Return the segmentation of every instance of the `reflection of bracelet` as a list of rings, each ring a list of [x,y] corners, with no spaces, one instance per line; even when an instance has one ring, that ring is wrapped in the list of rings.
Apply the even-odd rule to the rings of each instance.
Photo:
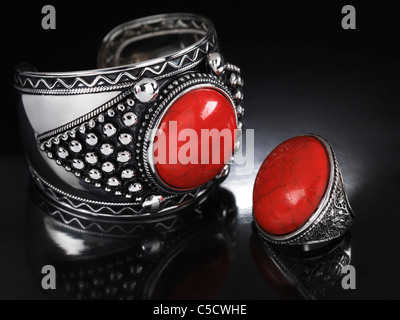
[[[217,163],[161,164],[154,163],[153,147],[155,143],[155,135],[166,121],[178,123],[178,130],[191,129],[200,134],[202,130],[227,129],[231,132],[229,146],[235,146],[236,130],[241,128],[240,118],[244,114],[241,104],[243,97],[242,88],[243,84],[239,68],[225,62],[219,51],[217,38],[212,22],[205,17],[189,14],[166,14],[135,20],[116,27],[104,39],[98,55],[98,65],[100,69],[75,72],[38,72],[25,64],[16,68],[15,85],[20,97],[20,114],[24,143],[31,170],[39,185],[55,198],[88,204],[97,213],[101,213],[103,208],[119,208],[129,205],[132,209],[132,215],[159,212],[175,208],[197,197],[215,182],[221,181],[229,172],[228,162],[232,154],[233,148],[219,152],[223,160]]]
[[[57,221],[61,214],[60,210],[44,198],[42,192],[31,194],[26,205],[27,212],[27,246],[28,260],[33,277],[40,276],[44,265],[53,265],[57,273],[56,280],[56,290],[47,290],[46,297],[53,299],[138,299],[213,299],[227,276],[230,269],[232,249],[234,245],[237,215],[236,203],[233,194],[217,185],[208,198],[196,207],[179,211],[179,215],[169,214],[167,220],[156,222],[157,217],[153,216],[134,226],[129,238],[116,237],[116,233],[123,229],[107,227],[97,221],[93,221],[91,226],[83,232],[77,230],[77,221],[71,218],[74,212],[62,212],[65,218],[72,219],[70,223],[61,225]],[[111,229],[108,237],[97,236],[97,225]],[[43,280],[38,277],[38,286]],[[90,222],[80,221],[85,224]]]

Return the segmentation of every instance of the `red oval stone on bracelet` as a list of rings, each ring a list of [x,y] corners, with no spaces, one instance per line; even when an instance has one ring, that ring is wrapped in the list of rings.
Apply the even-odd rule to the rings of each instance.
[[[219,174],[232,155],[236,136],[237,123],[234,108],[230,100],[217,90],[209,88],[198,88],[184,94],[173,103],[161,120],[154,144],[158,144],[155,152],[155,170],[159,178],[167,185],[176,189],[194,189],[206,183]],[[206,142],[209,147],[205,148]]]
[[[306,135],[292,138],[282,143],[271,152],[262,164],[256,177],[253,193],[253,208],[254,216],[260,227],[269,234],[282,235],[292,232],[304,225],[317,209],[327,189],[330,177],[330,158],[327,150],[321,141],[315,137]]]

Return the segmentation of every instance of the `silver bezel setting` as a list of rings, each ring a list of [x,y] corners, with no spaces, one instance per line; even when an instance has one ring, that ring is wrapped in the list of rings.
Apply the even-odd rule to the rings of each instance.
[[[159,187],[165,192],[179,193],[197,189],[178,189],[168,185],[160,178],[155,169],[153,158],[153,142],[156,135],[156,131],[165,115],[174,103],[185,94],[194,90],[202,88],[209,88],[215,90],[223,95],[230,103],[235,114],[236,126],[238,125],[238,120],[236,112],[236,105],[232,96],[228,88],[216,77],[208,74],[199,74],[193,73],[182,77],[170,84],[163,92],[162,100],[159,104],[154,106],[156,108],[150,121],[144,137],[143,151],[144,167],[148,176],[152,178],[152,182]]]
[[[350,227],[355,217],[354,213],[350,205],[344,189],[344,185],[341,172],[332,146],[328,141],[319,135],[311,134],[306,134],[319,140],[324,146],[329,156],[330,168],[330,175],[327,187],[324,195],[317,209],[303,225],[294,231],[290,233],[282,235],[275,235],[265,232],[257,222],[253,214],[253,218],[254,224],[260,234],[264,239],[273,243],[281,244],[296,245],[316,244],[332,240],[344,234]]]

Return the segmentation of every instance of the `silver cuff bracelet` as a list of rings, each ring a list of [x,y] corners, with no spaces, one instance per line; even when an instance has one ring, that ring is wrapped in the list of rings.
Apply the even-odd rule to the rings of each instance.
[[[73,72],[39,72],[29,65],[21,65],[16,68],[14,84],[19,96],[19,112],[23,141],[30,169],[37,184],[48,196],[70,209],[79,213],[78,219],[142,219],[149,215],[159,215],[181,207],[204,194],[214,184],[222,181],[229,172],[229,162],[222,163],[220,172],[200,185],[188,188],[176,188],[165,181],[154,168],[152,157],[154,138],[153,132],[157,129],[161,119],[179,98],[198,89],[209,89],[223,97],[232,108],[235,129],[240,129],[243,112],[243,81],[238,67],[225,62],[219,50],[217,36],[211,21],[205,17],[191,14],[165,14],[130,21],[115,28],[105,37],[98,54],[98,69]]]

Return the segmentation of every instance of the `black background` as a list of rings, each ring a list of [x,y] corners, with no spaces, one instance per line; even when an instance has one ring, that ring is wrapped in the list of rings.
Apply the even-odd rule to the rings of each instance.
[[[190,1],[177,1],[152,4],[148,2],[131,3],[115,1],[108,3],[59,1],[51,3],[56,7],[57,20],[56,30],[43,30],[41,26],[42,15],[41,10],[47,2],[10,3],[10,8],[4,13],[10,15],[10,19],[3,19],[3,50],[6,73],[2,78],[2,88],[6,91],[5,98],[14,97],[12,79],[14,66],[22,62],[29,62],[41,71],[72,71],[96,68],[97,51],[104,35],[116,25],[135,18],[167,12],[192,12],[206,15],[212,19],[218,32],[221,48],[225,51],[226,59],[246,67],[242,70],[248,81],[269,87],[276,84],[273,79],[289,70],[305,79],[317,70],[326,75],[322,80],[327,86],[340,83],[349,90],[356,90],[346,83],[349,73],[357,73],[362,78],[364,74],[378,73],[386,81],[396,84],[399,62],[399,48],[398,44],[399,28],[398,10],[388,1],[382,1],[378,3],[352,2],[357,12],[357,30],[343,30],[341,26],[342,7],[350,3],[343,1],[306,1],[301,3],[269,1],[265,2],[241,1],[235,3],[208,1],[202,1],[200,5]],[[2,126],[13,127],[17,125],[16,109],[12,107],[3,109]],[[7,148],[1,148],[1,153],[22,153],[22,149],[15,142],[6,139]],[[371,104],[365,104],[359,112],[362,118],[374,111]],[[337,70],[342,79],[328,79],[328,68]],[[378,114],[375,118],[376,123],[384,121],[384,115]],[[252,106],[252,110],[267,105],[268,101]],[[379,82],[384,87],[385,82]]]
[[[279,298],[260,277],[253,265],[248,244],[251,233],[251,189],[258,166],[273,148],[284,140],[296,135],[311,132],[322,135],[332,143],[338,158],[350,202],[358,218],[351,230],[352,238],[353,263],[357,270],[357,289],[351,292],[339,291],[333,298],[380,299],[399,299],[400,259],[398,254],[400,215],[398,202],[400,170],[400,122],[399,118],[400,98],[400,52],[399,48],[400,20],[395,6],[386,1],[372,2],[314,1],[288,2],[256,1],[236,1],[226,2],[206,1],[122,2],[116,1],[82,2],[69,1],[45,3],[36,1],[27,3],[14,2],[3,12],[2,27],[2,110],[0,119],[2,131],[0,154],[3,182],[0,189],[4,209],[0,213],[0,236],[5,263],[0,269],[0,298],[37,298],[41,296],[31,283],[23,258],[23,242],[20,226],[23,222],[24,201],[20,198],[26,195],[27,174],[19,134],[15,95],[13,87],[13,67],[19,63],[28,61],[42,71],[70,71],[95,68],[97,50],[105,34],[119,23],[149,15],[168,12],[192,12],[206,15],[213,20],[219,37],[222,52],[227,60],[241,67],[245,83],[246,128],[255,129],[255,170],[250,177],[231,176],[223,185],[235,194],[239,211],[238,240],[234,250],[231,271],[217,298],[256,299]],[[341,26],[341,8],[348,3],[354,5],[357,13],[357,30],[343,30]],[[41,7],[46,4],[54,4],[57,14],[56,30],[42,30],[41,25]],[[244,201],[235,185],[238,180],[247,191]]]

